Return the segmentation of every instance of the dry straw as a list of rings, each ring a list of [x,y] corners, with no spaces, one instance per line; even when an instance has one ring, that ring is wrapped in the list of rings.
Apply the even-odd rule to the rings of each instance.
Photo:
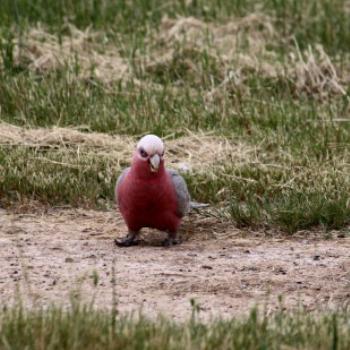
[[[203,52],[220,62],[222,74],[222,83],[207,94],[210,97],[230,84],[239,85],[244,85],[247,76],[253,72],[258,73],[260,77],[279,79],[290,82],[296,94],[318,95],[322,97],[337,94],[343,95],[346,93],[344,87],[349,74],[344,71],[341,77],[338,70],[321,45],[317,45],[302,52],[295,41],[290,47],[290,53],[283,63],[276,53],[267,48],[275,42],[282,41],[274,27],[272,19],[264,14],[254,13],[240,19],[233,19],[224,24],[206,23],[193,17],[173,19],[163,18],[159,39],[166,47],[161,55],[157,54],[149,60],[148,67],[170,64],[179,44],[183,47]],[[192,66],[196,66],[193,61]]]
[[[61,41],[57,35],[50,34],[41,27],[32,28],[19,39],[15,40],[15,57],[18,63],[27,63],[31,70],[41,72],[53,70],[66,66],[72,66],[77,65],[80,78],[89,78],[92,74],[98,79],[104,82],[108,82],[125,78],[129,76],[129,69],[128,65],[120,56],[117,48],[99,44],[97,42],[103,43],[103,35],[98,32],[92,32],[90,27],[83,31],[71,25],[67,25],[67,30],[69,35],[62,36]]]
[[[84,133],[76,129],[62,128],[55,127],[50,129],[43,128],[33,129],[28,129],[4,123],[0,123],[0,137],[2,145],[20,147],[47,148],[58,148],[62,151],[78,147],[81,152],[103,157],[110,157],[119,164],[125,164],[130,162],[136,143],[136,139],[132,137],[116,135],[113,136],[100,133]],[[185,136],[175,139],[170,139],[166,140],[167,163],[181,170],[186,171],[194,170],[199,171],[204,171],[210,167],[221,166],[228,162],[233,162],[236,164],[242,164],[252,160],[255,152],[255,149],[242,143],[233,143],[223,137],[214,136],[204,132],[195,134],[188,131]]]
[[[159,29],[155,32],[151,31],[146,39],[150,49],[147,56],[136,53],[136,60],[146,72],[158,68],[163,69],[172,64],[175,55],[188,50],[200,53],[204,52],[218,62],[222,82],[207,93],[208,97],[212,97],[233,84],[245,88],[247,78],[253,71],[261,77],[285,80],[290,83],[296,94],[311,94],[323,97],[336,94],[345,94],[346,79],[350,76],[345,70],[341,74],[321,45],[317,45],[302,52],[290,37],[290,55],[282,62],[275,52],[269,48],[273,43],[285,41],[276,30],[271,17],[260,13],[254,13],[242,18],[233,18],[224,24],[208,23],[192,17],[183,17],[172,19],[164,16]],[[67,34],[60,38],[49,33],[41,27],[32,28],[21,37],[15,40],[15,60],[19,63],[25,64],[32,70],[42,72],[54,70],[67,65],[71,67],[78,66],[78,77],[87,78],[93,76],[105,83],[116,81],[133,79],[137,84],[141,83],[134,76],[129,62],[120,56],[118,47],[105,41],[103,33],[93,31],[89,28],[83,31],[67,24]],[[189,69],[196,73],[198,64],[193,56],[185,56],[184,60]]]

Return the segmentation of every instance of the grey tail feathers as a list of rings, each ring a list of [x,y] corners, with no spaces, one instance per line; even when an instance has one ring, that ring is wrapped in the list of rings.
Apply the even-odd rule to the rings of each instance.
[[[193,209],[200,209],[205,208],[211,206],[207,203],[200,203],[192,201],[190,201],[190,208]]]

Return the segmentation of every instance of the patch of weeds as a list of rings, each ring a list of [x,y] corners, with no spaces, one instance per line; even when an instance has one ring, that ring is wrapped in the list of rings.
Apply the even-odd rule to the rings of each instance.
[[[146,73],[156,82],[165,85],[174,84],[178,86],[199,87],[202,89],[210,88],[211,86],[216,85],[223,79],[223,73],[219,67],[220,63],[206,51],[201,52],[193,48],[180,47],[175,49],[171,56],[162,61],[153,63],[146,66]]]
[[[90,306],[83,305],[77,301],[73,301],[72,306],[65,309],[53,306],[44,309],[26,310],[22,307],[3,308],[0,313],[0,328],[2,336],[0,342],[3,347],[35,349],[42,347],[56,349],[135,349],[143,348],[162,349],[182,349],[186,348],[207,349],[248,349],[289,347],[313,349],[323,349],[336,348],[342,350],[348,349],[350,345],[349,313],[345,310],[314,315],[301,310],[291,313],[278,311],[268,316],[253,309],[248,316],[239,318],[218,319],[205,323],[201,322],[200,316],[196,310],[197,304],[192,304],[193,315],[189,320],[178,323],[162,316],[154,320],[148,319],[141,314],[137,317],[112,315],[107,311],[99,311]]]
[[[2,170],[0,188],[0,196],[3,204],[8,204],[12,201],[21,201],[25,199],[39,200],[44,203],[53,205],[68,204],[75,206],[102,207],[112,203],[114,195],[114,188],[118,174],[118,167],[115,171],[113,166],[106,158],[89,155],[79,154],[79,150],[64,151],[60,150],[20,148],[11,149],[0,148],[0,165]]]
[[[250,227],[254,228],[262,226],[264,218],[264,208],[261,204],[260,199],[253,195],[249,196],[246,200],[243,201],[233,195],[229,201],[229,207],[228,211],[230,216],[238,227]]]
[[[296,230],[308,229],[314,226],[323,226],[326,230],[333,229],[340,229],[349,223],[350,215],[349,198],[347,194],[343,192],[339,193],[328,193],[325,191],[307,193],[307,192],[290,191],[280,196],[273,204],[271,211],[272,215],[272,221],[284,230],[293,234]]]

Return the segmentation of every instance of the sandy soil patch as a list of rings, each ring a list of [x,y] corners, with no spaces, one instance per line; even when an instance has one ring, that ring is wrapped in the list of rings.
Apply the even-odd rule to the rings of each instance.
[[[348,301],[350,296],[350,238],[339,238],[331,240],[266,238],[261,235],[242,231],[212,218],[204,218],[194,214],[187,218],[182,228],[183,244],[168,249],[158,246],[159,235],[148,231],[143,245],[130,248],[117,248],[112,239],[125,233],[125,227],[119,215],[112,212],[56,209],[44,213],[18,214],[0,211],[0,244],[1,248],[0,293],[0,304],[14,302],[20,296],[26,304],[47,305],[53,302],[67,304],[71,295],[78,295],[85,301],[93,301],[99,308],[111,308],[113,296],[113,263],[115,268],[115,293],[118,303],[118,309],[122,312],[142,309],[146,314],[152,316],[160,312],[180,320],[191,314],[190,298],[195,298],[200,307],[203,318],[220,315],[225,317],[243,313],[256,304],[265,305],[270,311],[278,307],[278,297],[282,295],[285,308],[294,308],[301,305],[310,310],[339,307]]]

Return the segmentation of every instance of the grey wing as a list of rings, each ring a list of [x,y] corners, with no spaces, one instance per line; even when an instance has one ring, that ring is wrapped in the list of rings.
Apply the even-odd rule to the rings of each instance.
[[[190,208],[190,195],[185,181],[181,175],[176,171],[171,169],[166,169],[169,174],[171,178],[175,188],[177,197],[178,210],[178,214],[181,218],[182,217],[187,214]]]
[[[116,183],[115,192],[115,198],[117,205],[118,203],[118,188],[121,184],[125,178],[125,177],[129,171],[130,169],[130,167],[129,167],[125,169],[124,169],[118,178]]]

